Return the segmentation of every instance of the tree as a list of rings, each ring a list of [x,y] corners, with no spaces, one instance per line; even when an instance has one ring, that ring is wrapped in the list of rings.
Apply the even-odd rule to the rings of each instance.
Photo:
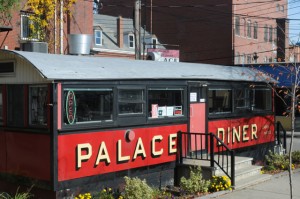
[[[12,9],[16,7],[19,4],[20,0],[0,0],[0,20],[4,20],[12,18],[11,17],[11,13]]]
[[[78,0],[28,0],[26,4],[27,10],[33,13],[30,17],[31,22],[30,28],[34,35],[39,35],[39,40],[48,42],[50,44],[55,42],[58,37],[53,39],[54,38],[49,35],[53,34],[57,34],[58,30],[57,26],[62,27],[66,16],[70,15],[73,4]],[[62,37],[62,35],[59,36]]]
[[[293,162],[292,161],[293,142],[295,131],[295,126],[296,112],[300,113],[300,106],[297,105],[300,100],[300,66],[296,63],[295,59],[294,62],[282,65],[275,66],[273,63],[269,67],[273,69],[278,71],[271,74],[265,72],[262,74],[268,75],[279,82],[284,81],[285,83],[289,82],[290,85],[275,86],[275,95],[279,96],[279,97],[286,106],[286,110],[282,114],[286,116],[291,118],[291,136],[290,145],[288,146],[289,168],[288,170],[289,172],[290,198],[293,199],[293,182],[292,173],[293,175],[292,166]],[[259,71],[257,76],[262,75]]]

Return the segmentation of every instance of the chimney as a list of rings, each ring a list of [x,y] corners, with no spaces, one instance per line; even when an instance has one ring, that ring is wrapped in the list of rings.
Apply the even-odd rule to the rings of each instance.
[[[121,16],[119,16],[117,20],[117,41],[119,48],[123,48],[123,42],[124,44],[123,39],[123,20]]]

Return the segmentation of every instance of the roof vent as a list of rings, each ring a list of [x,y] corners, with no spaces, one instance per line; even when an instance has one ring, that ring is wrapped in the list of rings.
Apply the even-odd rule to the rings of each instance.
[[[69,34],[68,41],[69,39],[69,53],[75,55],[85,55],[90,54],[91,44],[92,39],[92,35],[86,34]]]
[[[27,43],[22,43],[21,46],[22,50],[25,51],[33,52],[48,53],[48,43],[44,42],[25,42]]]

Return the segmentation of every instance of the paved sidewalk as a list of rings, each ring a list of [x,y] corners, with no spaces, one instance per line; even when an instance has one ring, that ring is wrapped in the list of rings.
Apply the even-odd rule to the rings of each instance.
[[[289,181],[288,172],[282,172],[284,173],[277,174],[272,176],[271,180],[266,181],[240,190],[235,190],[231,192],[216,193],[198,198],[205,199],[211,198],[234,199],[289,199],[290,197]],[[300,199],[300,169],[293,170],[293,199]]]

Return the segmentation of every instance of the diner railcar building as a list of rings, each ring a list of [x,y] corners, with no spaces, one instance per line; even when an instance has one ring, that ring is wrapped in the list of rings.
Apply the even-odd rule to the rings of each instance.
[[[180,147],[178,143],[178,132],[211,133],[216,135],[230,148],[236,150],[237,154],[251,151],[252,156],[261,153],[261,148],[267,148],[274,145],[274,116],[272,100],[272,90],[267,82],[268,78],[249,68],[201,64],[139,61],[111,58],[99,58],[87,56],[58,55],[18,51],[0,50],[0,57],[0,163],[0,191],[15,191],[18,186],[34,185],[35,193],[43,198],[60,198],[88,191],[99,190],[104,187],[116,187],[122,184],[124,176],[137,176],[156,186],[173,185],[178,151]],[[208,145],[203,145],[201,150],[205,150]]]

